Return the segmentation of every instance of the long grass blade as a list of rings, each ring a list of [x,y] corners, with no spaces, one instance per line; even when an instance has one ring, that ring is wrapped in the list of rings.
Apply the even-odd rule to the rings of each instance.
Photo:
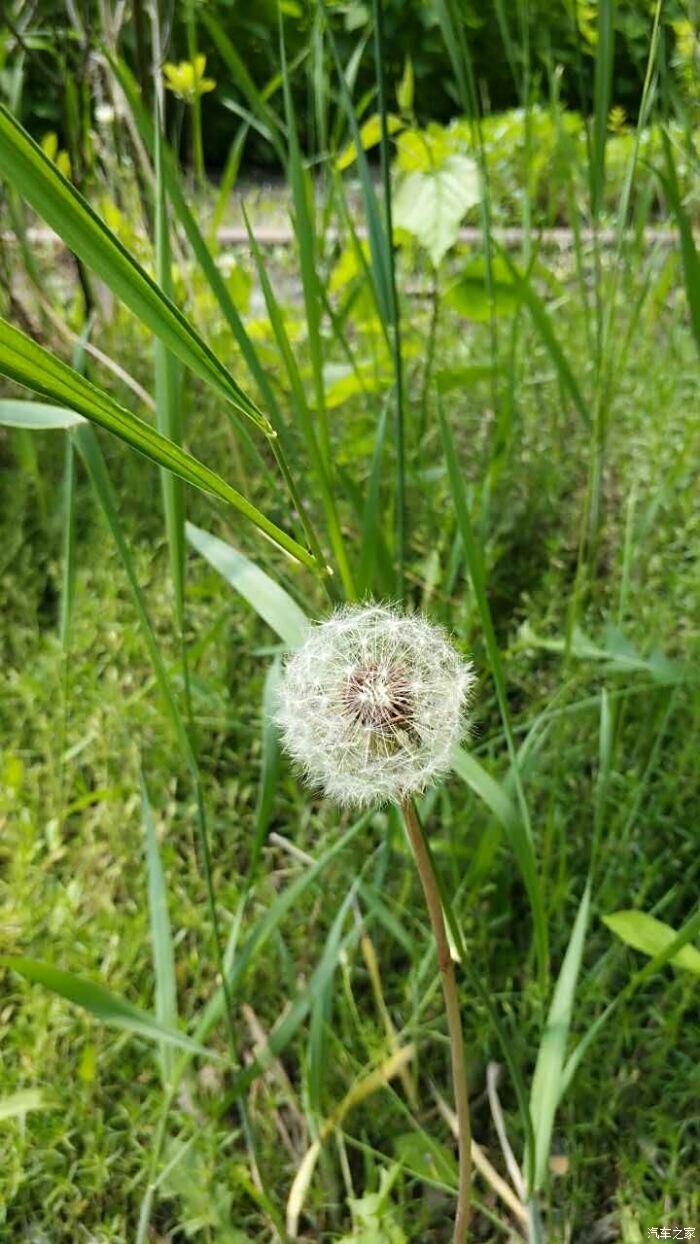
[[[149,919],[155,983],[155,1011],[158,1022],[169,1028],[176,1028],[178,1016],[174,948],[168,906],[166,885],[151,807],[145,783],[142,778],[141,789],[142,813],[145,837],[148,884]],[[161,1060],[165,1085],[171,1082],[174,1064],[172,1049],[164,1042],[161,1048]]]
[[[543,894],[536,861],[529,815],[520,776],[507,699],[505,679],[486,590],[485,574],[481,552],[474,537],[464,483],[450,429],[445,416],[442,401],[438,397],[438,411],[453,502],[475,598],[483,630],[498,701],[517,794],[520,816],[513,822],[503,822],[521,872],[531,906],[541,983],[545,984],[548,968],[548,934]]]
[[[34,959],[20,956],[0,956],[0,965],[12,969],[31,983],[39,984],[87,1011],[102,1022],[156,1042],[165,1042],[172,1046],[209,1060],[228,1061],[216,1051],[208,1048],[184,1034],[160,1022],[147,1012],[134,1006],[125,999],[98,984]]]
[[[0,319],[0,372],[24,386],[83,415],[112,433],[155,463],[166,468],[190,484],[229,503],[283,550],[310,568],[317,566],[314,556],[284,532],[212,470],[120,405],[107,393],[91,383],[5,320]]]
[[[590,883],[588,883],[582,898],[556,985],[538,1053],[531,1091],[530,1108],[535,1134],[534,1179],[533,1192],[541,1190],[547,1173],[552,1134],[556,1110],[561,1098],[563,1072],[574,999],[584,946],[590,903]]]
[[[308,630],[309,622],[304,612],[288,593],[257,566],[229,544],[193,524],[188,522],[186,526],[186,534],[189,542],[226,580],[252,607],[259,616],[271,627],[290,648],[296,648],[303,642]]]
[[[185,542],[184,533],[185,507],[182,480],[168,471],[161,468],[161,479],[170,568],[174,591],[176,618],[180,635],[184,630],[185,564]],[[156,423],[159,431],[169,440],[179,446],[182,442],[182,423],[179,392],[177,360],[162,339],[156,338],[154,345]],[[166,297],[173,299],[173,287],[168,212],[164,174],[163,145],[158,107],[156,111],[155,173],[156,177],[155,246],[156,276],[160,287]]]
[[[3,174],[84,263],[93,270],[152,332],[193,372],[212,386],[267,435],[272,431],[271,425],[185,318],[71,184],[23,129],[4,106],[0,103],[0,168]]]

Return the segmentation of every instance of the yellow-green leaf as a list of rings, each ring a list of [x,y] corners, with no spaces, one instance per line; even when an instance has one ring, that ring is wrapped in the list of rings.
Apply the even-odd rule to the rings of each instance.
[[[649,914],[635,909],[628,909],[615,912],[603,917],[603,921],[610,930],[627,945],[651,957],[658,955],[677,937],[677,933],[671,926]],[[696,975],[700,975],[700,950],[693,946],[685,945],[669,960],[675,967],[687,970]]]

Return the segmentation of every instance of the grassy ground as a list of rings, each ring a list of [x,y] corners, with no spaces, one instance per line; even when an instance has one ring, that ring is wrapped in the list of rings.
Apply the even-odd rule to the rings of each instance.
[[[610,659],[563,652],[589,461],[590,435],[559,386],[550,358],[528,321],[502,320],[497,349],[502,400],[496,419],[487,381],[455,389],[445,399],[468,482],[491,480],[479,517],[488,561],[489,596],[505,664],[516,738],[535,740],[523,770],[543,873],[555,973],[562,958],[588,871],[596,800],[602,688],[611,705],[611,767],[602,805],[602,840],[594,878],[594,910],[575,1007],[573,1032],[582,1033],[641,965],[640,955],[614,942],[600,915],[636,905],[679,928],[697,902],[698,687],[677,668],[697,661],[700,594],[696,465],[700,448],[700,374],[676,271],[666,291],[646,299],[612,411],[603,483],[603,528],[594,568],[582,586],[579,626]],[[157,818],[175,939],[181,1015],[193,1017],[214,984],[211,931],[197,855],[193,795],[163,714],[121,566],[83,475],[78,484],[75,613],[67,663],[56,636],[62,588],[62,433],[41,434],[34,478],[19,439],[0,431],[0,489],[3,695],[0,704],[0,891],[4,946],[103,982],[147,1009],[154,1002],[139,782],[142,770]],[[439,1161],[425,1167],[425,1134],[451,1143],[434,1095],[448,1084],[442,1010],[420,892],[398,826],[383,812],[310,885],[251,964],[234,1007],[235,1035],[244,1058],[314,971],[350,882],[364,865],[361,903],[378,961],[384,998],[396,1028],[418,1043],[415,1105],[398,1079],[349,1113],[340,1139],[330,1138],[307,1195],[304,1239],[338,1239],[351,1228],[346,1201],[377,1189],[380,1170],[419,1145],[391,1189],[383,1230],[366,1241],[447,1241],[453,1200]],[[0,1129],[0,1239],[34,1241],[132,1241],[164,1097],[151,1046],[102,1026],[61,1000],[6,973],[0,1005],[0,1094],[39,1087],[43,1105]],[[642,1241],[651,1227],[700,1226],[698,1183],[698,1045],[693,977],[668,967],[639,989],[593,1045],[558,1116],[546,1217],[552,1241]],[[315,1121],[325,1117],[388,1047],[363,949],[351,937],[307,1020],[269,1072],[250,1087],[245,1114],[228,1099],[226,1076],[210,1065],[187,1077],[169,1115],[166,1161],[189,1146],[157,1192],[151,1239],[256,1240],[271,1239]],[[188,567],[188,619],[198,751],[213,840],[216,893],[226,934],[243,906],[241,937],[306,866],[294,851],[318,857],[337,840],[342,816],[307,796],[284,764],[275,791],[271,832],[255,877],[249,875],[259,773],[262,682],[277,640],[213,571],[192,554]],[[510,851],[484,804],[453,777],[427,809],[436,858],[455,899],[473,963],[509,1025],[514,1057],[530,1079],[546,1004],[536,984],[528,909]],[[453,524],[432,399],[420,444],[422,352],[408,374],[410,598],[445,621],[482,672],[487,662],[475,604],[461,565],[449,580]],[[104,439],[140,581],[177,685],[181,682],[155,473],[150,465]],[[502,1057],[483,1009],[461,984],[475,1135],[503,1168],[485,1089],[487,1064]],[[195,383],[187,391],[187,441],[233,482],[253,469],[239,460],[230,429]],[[507,761],[492,683],[481,676],[470,746],[488,770],[503,778]],[[449,368],[490,355],[489,330],[442,310],[435,364]],[[586,385],[590,378],[583,315],[566,259],[556,332]],[[151,348],[120,316],[99,342],[148,386]],[[369,419],[358,401],[332,412],[336,460],[362,454]],[[475,1240],[505,1240],[502,1208],[478,1178]],[[261,547],[190,493],[188,515],[259,557]],[[504,1073],[499,1089],[513,1146],[523,1150],[512,1086]],[[313,614],[325,608],[319,589],[288,571],[287,582]],[[418,300],[404,307],[410,337],[426,340],[428,309]],[[625,664],[621,637],[645,659],[658,650],[677,667]],[[626,272],[620,334],[639,291],[639,275]],[[255,497],[284,518],[283,504],[262,479],[254,481]],[[210,336],[221,333],[212,311],[204,307]],[[352,533],[358,522],[348,507],[343,523]]]

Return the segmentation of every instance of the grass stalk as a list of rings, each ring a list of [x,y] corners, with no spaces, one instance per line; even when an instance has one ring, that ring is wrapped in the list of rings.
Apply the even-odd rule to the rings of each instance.
[[[386,57],[385,52],[383,0],[373,0],[375,62],[381,135],[379,147],[384,203],[386,246],[387,290],[389,297],[389,328],[395,387],[395,408],[394,431],[396,467],[396,588],[398,599],[402,599],[404,592],[404,566],[406,554],[406,507],[405,484],[406,467],[404,413],[403,373],[400,314],[394,258],[390,161],[385,74]]]
[[[454,966],[447,936],[438,883],[413,802],[409,799],[401,803],[401,811],[423,890],[434,936],[445,1004],[451,1055],[454,1100],[457,1117],[459,1165],[458,1199],[453,1238],[455,1244],[464,1244],[469,1226],[471,1194],[471,1131],[461,1018]]]

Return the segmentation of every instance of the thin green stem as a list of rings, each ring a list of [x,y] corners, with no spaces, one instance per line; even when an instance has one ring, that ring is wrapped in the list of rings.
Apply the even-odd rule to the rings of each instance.
[[[462,1029],[454,965],[450,950],[437,880],[413,803],[408,798],[400,806],[422,886],[434,936],[445,1004],[452,1063],[453,1092],[457,1117],[459,1162],[458,1199],[453,1238],[454,1244],[462,1244],[466,1241],[470,1215],[471,1189],[471,1132]]]
[[[403,373],[400,316],[393,248],[393,230],[389,143],[385,78],[384,69],[386,61],[384,38],[383,0],[373,0],[375,56],[379,112],[381,132],[380,155],[384,200],[390,322],[390,337],[395,386],[396,521],[396,561],[397,597],[403,599],[406,549],[405,447]]]

